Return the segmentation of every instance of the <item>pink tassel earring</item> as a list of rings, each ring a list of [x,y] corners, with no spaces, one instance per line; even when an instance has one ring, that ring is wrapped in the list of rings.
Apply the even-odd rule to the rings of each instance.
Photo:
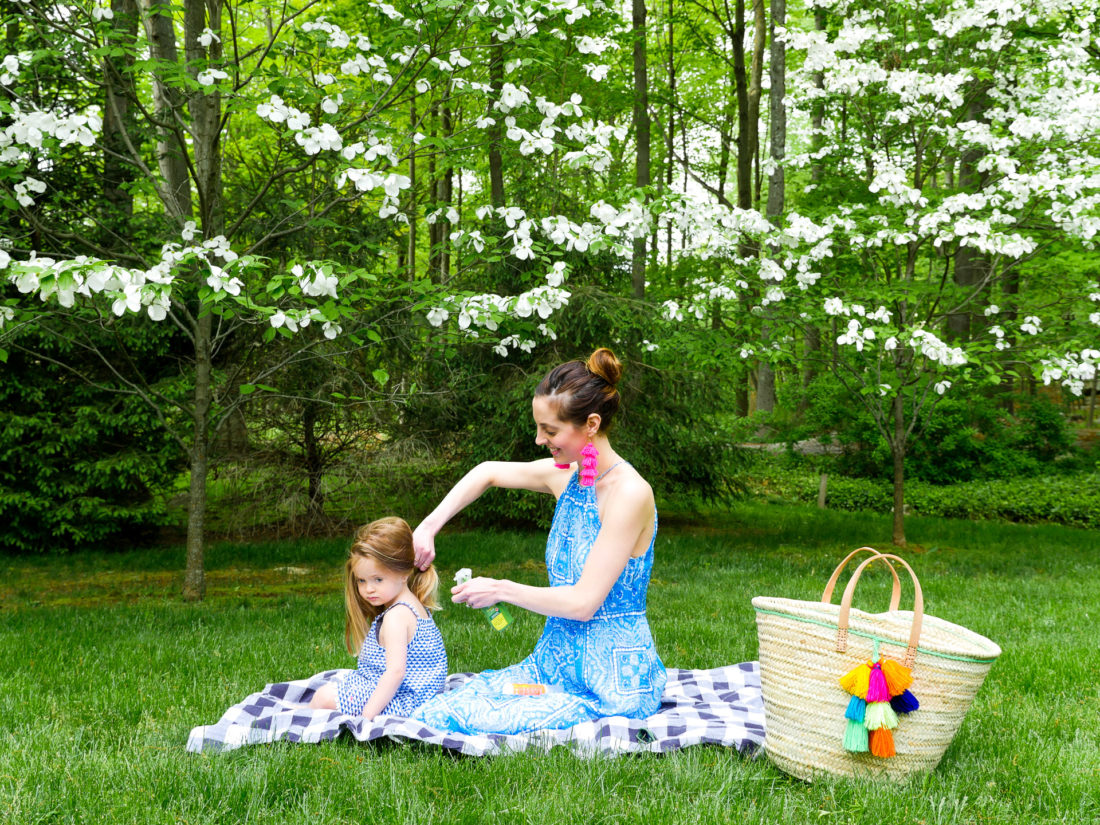
[[[590,441],[581,451],[582,461],[580,472],[580,486],[589,487],[594,485],[597,475],[597,463],[599,452]]]

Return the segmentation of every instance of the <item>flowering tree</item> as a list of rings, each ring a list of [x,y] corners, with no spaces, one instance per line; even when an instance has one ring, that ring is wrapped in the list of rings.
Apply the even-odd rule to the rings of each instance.
[[[572,1],[443,3],[403,8],[376,1],[332,13],[357,20],[358,32],[318,15],[317,4],[213,4],[192,0],[171,7],[162,0],[56,3],[33,1],[16,4],[8,25],[10,53],[3,58],[0,146],[8,235],[0,256],[10,287],[0,311],[0,346],[21,347],[20,331],[33,323],[79,339],[82,324],[169,323],[186,343],[187,398],[145,381],[140,366],[96,352],[113,370],[121,390],[144,398],[189,455],[191,480],[185,596],[201,599],[206,475],[210,442],[218,427],[256,388],[270,386],[282,367],[310,354],[318,341],[343,339],[351,346],[369,345],[378,335],[360,322],[362,309],[390,304],[403,313],[422,307],[430,324],[451,326],[459,337],[483,335],[501,351],[531,347],[537,336],[554,336],[546,322],[568,299],[562,254],[600,244],[628,245],[641,206],[594,204],[585,222],[563,214],[532,218],[523,208],[488,202],[464,218],[460,204],[416,201],[415,177],[426,163],[458,164],[482,145],[507,140],[524,156],[554,153],[571,168],[605,169],[623,129],[586,118],[581,95],[537,96],[515,76],[533,56],[552,51],[594,83],[608,74],[598,56],[615,45],[599,32],[614,25],[613,11]],[[542,266],[529,290],[504,297],[460,286],[483,251]],[[87,189],[68,189],[63,175],[75,165],[105,170],[108,210],[90,209]],[[375,237],[342,260],[316,256],[316,237],[342,236],[347,220]],[[415,230],[420,219],[452,231],[431,233],[437,242],[424,257]],[[253,355],[276,336],[295,342],[273,361]],[[438,260],[444,244],[455,265],[447,272]],[[451,128],[428,129],[450,111]],[[52,78],[50,96],[41,95],[43,77]]]
[[[895,500],[894,541],[903,545],[904,461],[907,442],[932,403],[947,392],[999,382],[1028,370],[1077,392],[1095,374],[1098,344],[1095,273],[1067,270],[1048,278],[1039,261],[1057,245],[1092,249],[1100,223],[1100,129],[1097,14],[1089,3],[1057,0],[1011,9],[982,0],[935,4],[904,2],[887,7],[850,0],[819,0],[812,4],[824,26],[786,32],[787,48],[801,57],[801,66],[790,74],[792,125],[797,128],[788,157],[788,174],[805,188],[777,233],[743,210],[689,210],[682,224],[694,239],[696,254],[724,255],[738,272],[718,282],[697,282],[695,294],[669,299],[668,316],[710,318],[717,302],[735,311],[734,295],[758,295],[752,313],[728,316],[743,333],[742,358],[754,355],[777,363],[812,360],[831,370],[869,411],[893,455]],[[738,241],[746,232],[781,252],[766,259],[738,257]],[[829,331],[830,346],[816,351],[802,347],[807,332]],[[760,332],[765,323],[786,336]]]

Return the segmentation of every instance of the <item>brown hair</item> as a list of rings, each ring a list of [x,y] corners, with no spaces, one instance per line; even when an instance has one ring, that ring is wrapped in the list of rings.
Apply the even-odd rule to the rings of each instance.
[[[599,348],[590,355],[586,362],[577,360],[566,362],[552,369],[536,388],[535,397],[547,397],[554,401],[559,419],[570,422],[579,427],[584,425],[591,414],[599,414],[601,418],[600,432],[607,428],[619,407],[620,396],[616,388],[622,374],[622,364],[609,348]]]
[[[371,605],[360,596],[353,569],[359,558],[372,558],[390,570],[407,575],[410,589],[426,609],[440,610],[437,594],[439,585],[438,575],[433,565],[423,572],[415,567],[411,527],[399,517],[386,517],[359,528],[351,545],[345,567],[345,595],[346,617],[345,644],[350,654],[355,655],[361,647],[372,622],[385,608]]]

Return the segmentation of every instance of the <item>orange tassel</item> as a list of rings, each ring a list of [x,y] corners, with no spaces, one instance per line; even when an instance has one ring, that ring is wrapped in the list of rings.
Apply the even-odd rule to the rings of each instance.
[[[886,680],[888,691],[891,697],[899,696],[913,684],[911,669],[904,666],[890,659],[882,658],[880,668]]]
[[[890,730],[886,728],[879,728],[869,732],[869,747],[872,755],[885,758],[895,756],[896,753],[893,736]]]
[[[869,687],[871,668],[869,663],[859,665],[840,678],[840,686],[850,694],[862,698],[866,698]]]

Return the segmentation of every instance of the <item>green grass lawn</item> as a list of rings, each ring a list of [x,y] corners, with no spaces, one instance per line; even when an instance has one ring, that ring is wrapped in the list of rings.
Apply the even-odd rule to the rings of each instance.
[[[564,749],[483,759],[459,757],[420,745],[338,743],[260,746],[220,755],[192,755],[183,750],[190,727],[215,722],[227,706],[270,683],[353,664],[341,648],[342,606],[339,585],[343,540],[216,546],[208,551],[209,599],[199,606],[179,601],[181,548],[51,559],[0,558],[0,823],[410,822],[723,822],[903,823],[1100,822],[1100,537],[1082,530],[912,518],[908,523],[911,562],[922,579],[928,612],[993,638],[1004,650],[938,770],[897,785],[838,779],[804,785],[759,759],[714,747],[699,747],[672,754],[581,760]],[[834,564],[850,549],[890,534],[887,517],[748,503],[696,525],[683,522],[662,527],[650,600],[651,624],[665,663],[675,667],[710,667],[756,658],[757,647],[751,598],[757,594],[816,599]],[[515,662],[533,647],[542,619],[519,610],[516,623],[502,634],[490,630],[479,613],[455,606],[438,616],[454,670],[475,670]],[[534,583],[543,581],[542,535],[455,532],[439,539],[440,569],[445,581],[459,566]],[[873,610],[886,603],[888,576],[878,574],[861,585],[856,604]]]

